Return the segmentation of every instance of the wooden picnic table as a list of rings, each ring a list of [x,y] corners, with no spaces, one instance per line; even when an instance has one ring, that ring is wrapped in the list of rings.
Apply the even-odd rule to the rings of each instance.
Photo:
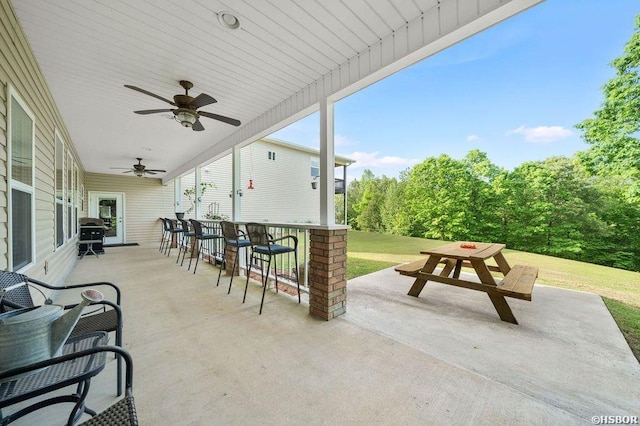
[[[502,253],[506,244],[472,242],[457,242],[419,252],[430,257],[402,265],[394,269],[401,274],[416,278],[408,294],[417,298],[428,280],[484,292],[487,293],[502,321],[518,324],[504,296],[531,301],[532,290],[538,273],[538,268],[522,265],[515,265],[511,267]],[[478,277],[480,282],[472,281],[460,278],[461,267],[473,268]],[[444,264],[439,274],[433,274],[438,264]],[[497,273],[503,277],[496,280],[491,272]],[[487,264],[488,259],[493,259],[497,265]]]

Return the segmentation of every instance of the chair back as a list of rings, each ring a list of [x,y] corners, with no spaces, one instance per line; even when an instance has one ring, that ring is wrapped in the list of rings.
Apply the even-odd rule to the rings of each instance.
[[[190,219],[193,229],[194,232],[196,237],[202,237],[203,235],[202,223],[197,220],[193,219]]]
[[[171,224],[168,218],[161,218],[161,219],[163,223],[164,230],[168,232],[170,229],[171,228]]]
[[[269,236],[266,225],[258,223],[248,223],[244,226],[246,226],[247,233],[252,246],[264,246],[269,247]]]
[[[189,223],[187,220],[183,219],[178,219],[180,222],[181,223],[183,232],[189,232],[190,226],[189,228]]]
[[[237,226],[233,223],[228,221],[221,221],[220,224],[225,241],[228,241],[237,240],[238,238],[236,227]]]
[[[0,312],[6,312],[10,310],[35,306],[28,285],[28,280],[27,276],[13,272],[7,271],[0,271]],[[2,291],[4,289],[21,283],[25,285],[20,285],[6,292]]]

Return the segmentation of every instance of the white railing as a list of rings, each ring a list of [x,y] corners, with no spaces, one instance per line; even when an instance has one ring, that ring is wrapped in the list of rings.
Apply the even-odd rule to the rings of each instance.
[[[267,227],[267,231],[274,239],[289,235],[296,237],[298,241],[297,254],[299,279],[302,292],[308,292],[308,272],[310,237],[309,231],[314,225],[264,223]],[[278,256],[277,262],[278,270],[278,283],[296,287],[295,257],[292,251]],[[211,246],[203,249],[203,255],[216,262],[223,260],[224,243],[221,239],[214,242]],[[219,224],[220,220],[203,219],[199,220],[210,229],[206,232],[222,234]],[[240,269],[244,271],[246,277],[247,266],[244,253],[238,253]],[[253,264],[251,268],[252,273],[260,274],[261,266],[259,262]],[[277,244],[293,246],[293,240],[285,239]],[[233,222],[238,224],[240,230],[245,231],[244,224],[249,222]],[[269,272],[269,280],[274,279],[273,266]],[[251,249],[248,246],[249,254]]]

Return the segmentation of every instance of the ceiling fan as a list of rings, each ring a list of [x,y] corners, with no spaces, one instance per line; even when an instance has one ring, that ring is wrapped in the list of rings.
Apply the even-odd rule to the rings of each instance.
[[[138,161],[138,163],[131,166],[133,167],[122,173],[134,173],[137,177],[142,177],[146,174],[154,175],[158,173],[165,173],[167,170],[155,169],[147,169],[146,166],[141,163],[142,158],[136,158]],[[121,168],[110,168],[113,169],[123,169]]]
[[[134,111],[135,113],[144,115],[149,114],[168,112],[172,112],[176,121],[180,122],[183,127],[190,127],[195,131],[201,131],[205,129],[198,118],[205,117],[221,121],[237,127],[242,123],[238,120],[224,116],[203,111],[198,111],[198,108],[218,102],[214,98],[209,95],[202,93],[194,98],[189,96],[188,92],[194,85],[190,82],[182,79],[179,83],[185,90],[185,95],[178,94],[173,97],[173,101],[132,85],[124,85],[125,87],[145,94],[154,97],[170,104],[178,108],[143,110]]]

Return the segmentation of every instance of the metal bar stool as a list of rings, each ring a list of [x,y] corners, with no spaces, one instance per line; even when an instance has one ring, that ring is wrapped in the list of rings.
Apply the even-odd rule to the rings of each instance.
[[[297,254],[298,238],[292,235],[287,235],[277,238],[273,238],[267,231],[266,225],[258,223],[247,223],[246,227],[251,245],[251,254],[244,294],[243,303],[245,302],[252,264],[254,259],[261,260],[261,273],[263,288],[262,298],[259,312],[261,315],[268,280],[268,276],[272,257],[274,260],[274,271],[276,294],[278,291],[277,255],[293,252],[295,261],[296,279],[299,303],[301,302]],[[292,240],[294,244],[293,247],[277,244],[277,243],[288,239]],[[266,256],[267,263],[267,273],[265,277],[262,266]]]
[[[236,247],[236,252],[233,263],[228,293],[229,295],[231,289],[236,267],[239,269],[239,252],[241,248],[245,248],[245,255],[248,264],[248,252],[247,248],[251,246],[251,242],[246,238],[246,234],[240,230],[238,228],[234,223],[227,221],[221,221],[220,223],[222,230],[225,245],[224,250],[224,260],[223,264],[226,263],[227,255],[227,250],[229,246]],[[222,266],[220,269],[216,286],[220,285],[219,284],[222,270]]]
[[[195,232],[190,230],[190,226],[188,221],[183,219],[179,219],[183,231],[182,234],[182,240],[181,244],[179,248],[178,257],[176,263],[180,260],[180,255],[182,251],[182,260],[179,266],[183,266],[185,256],[189,246],[191,237],[195,237]]]
[[[195,274],[199,260],[199,259],[202,254],[203,242],[218,239],[222,239],[223,237],[217,234],[205,234],[203,231],[203,226],[201,222],[194,219],[189,219],[193,227],[193,231],[195,234],[196,244],[198,244],[198,253],[196,257],[196,262],[193,273]],[[190,269],[191,264],[193,257],[193,251],[192,249],[188,270]]]

